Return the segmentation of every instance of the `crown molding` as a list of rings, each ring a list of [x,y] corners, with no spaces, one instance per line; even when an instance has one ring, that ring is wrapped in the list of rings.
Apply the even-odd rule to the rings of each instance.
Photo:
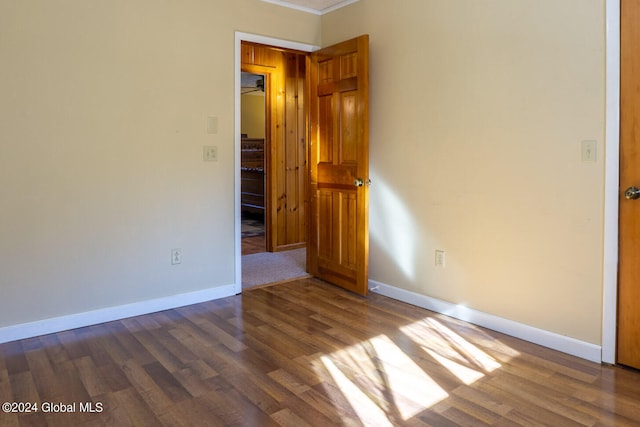
[[[317,15],[323,15],[341,8],[356,2],[359,0],[345,0],[327,8],[320,10],[298,5],[284,0],[261,0],[265,2],[305,12]]]

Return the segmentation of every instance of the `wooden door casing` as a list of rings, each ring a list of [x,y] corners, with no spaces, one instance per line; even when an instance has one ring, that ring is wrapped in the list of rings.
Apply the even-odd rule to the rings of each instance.
[[[356,186],[355,180],[367,181],[369,172],[368,148],[369,106],[368,36],[364,35],[312,53],[307,68],[309,77],[310,131],[309,165],[310,225],[307,267],[310,274],[365,296],[368,290],[368,185]]]
[[[627,200],[624,195],[625,190],[632,186],[640,187],[640,53],[638,49],[640,42],[640,0],[621,0],[621,95],[620,162],[619,240],[618,312],[617,363],[640,369],[640,200]]]

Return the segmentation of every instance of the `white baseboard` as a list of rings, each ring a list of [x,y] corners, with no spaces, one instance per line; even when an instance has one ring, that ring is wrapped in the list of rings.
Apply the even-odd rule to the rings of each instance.
[[[234,284],[156,299],[101,309],[48,319],[4,327],[0,328],[0,343],[8,342],[88,326],[156,312],[231,296],[236,294]]]
[[[404,302],[528,341],[540,345],[598,363],[602,361],[602,347],[589,343],[482,312],[374,281],[370,279],[369,284],[371,291]],[[170,309],[236,295],[235,284],[219,287],[161,298],[37,321],[0,328],[0,343],[8,342],[97,324]]]
[[[524,324],[437,299],[374,281],[369,280],[369,289],[373,292],[404,302],[442,314],[521,339],[546,347],[598,363],[602,363],[602,350],[600,346],[537,328]]]

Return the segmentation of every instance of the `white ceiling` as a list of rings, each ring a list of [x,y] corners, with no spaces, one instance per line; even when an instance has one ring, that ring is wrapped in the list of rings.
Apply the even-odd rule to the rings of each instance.
[[[359,0],[261,0],[266,2],[307,12],[317,14],[322,14],[330,12],[350,4],[354,3]]]

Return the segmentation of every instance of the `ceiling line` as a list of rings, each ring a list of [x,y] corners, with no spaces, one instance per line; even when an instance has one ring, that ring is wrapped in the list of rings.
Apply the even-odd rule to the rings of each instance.
[[[337,1],[337,2],[329,0],[328,2],[329,6],[321,9],[316,8],[302,5],[310,2],[303,0],[261,0],[264,2],[270,3],[284,7],[318,15],[323,15],[341,8],[356,2],[360,0],[349,0]]]

